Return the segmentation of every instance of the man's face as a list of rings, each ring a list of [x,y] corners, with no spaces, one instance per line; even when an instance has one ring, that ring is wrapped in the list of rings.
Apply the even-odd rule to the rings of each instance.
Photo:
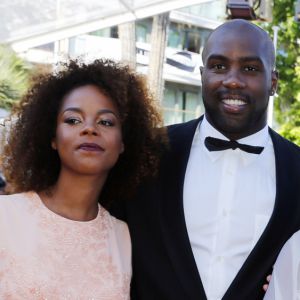
[[[262,34],[251,28],[244,29],[246,30],[230,28],[227,31],[223,28],[212,35],[209,40],[206,48],[204,60],[204,66],[201,70],[202,78],[202,92],[204,104],[208,121],[217,129],[230,139],[239,139],[254,133],[261,129],[266,125],[267,115],[267,111],[269,96],[275,91],[277,83],[277,73],[273,71],[268,57],[269,53],[266,39]]]

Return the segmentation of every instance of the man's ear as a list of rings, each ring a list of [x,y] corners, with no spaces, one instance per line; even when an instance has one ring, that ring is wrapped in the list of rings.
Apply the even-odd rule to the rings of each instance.
[[[204,67],[202,66],[200,66],[200,74],[202,75]]]
[[[277,89],[278,84],[279,74],[277,70],[273,70],[272,72],[271,79],[272,83],[271,81],[271,89],[270,94],[273,95],[274,95]]]

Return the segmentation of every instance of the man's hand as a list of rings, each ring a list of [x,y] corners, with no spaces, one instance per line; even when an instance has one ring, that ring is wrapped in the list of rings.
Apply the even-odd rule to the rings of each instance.
[[[272,276],[270,275],[269,274],[266,278],[267,283],[263,285],[263,290],[266,292],[268,288],[269,284],[270,281]]]

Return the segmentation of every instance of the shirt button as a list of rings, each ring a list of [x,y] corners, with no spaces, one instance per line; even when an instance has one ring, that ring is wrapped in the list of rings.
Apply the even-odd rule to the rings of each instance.
[[[224,258],[223,256],[217,256],[216,260],[219,262],[222,262]]]
[[[225,210],[223,210],[222,215],[223,217],[227,217],[228,216],[228,212]]]

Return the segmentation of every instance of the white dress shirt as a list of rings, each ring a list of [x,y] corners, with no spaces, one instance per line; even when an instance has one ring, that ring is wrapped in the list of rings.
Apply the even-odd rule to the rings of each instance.
[[[245,152],[239,149],[209,152],[204,143],[205,137],[210,136],[227,140],[227,138],[210,125],[205,117],[195,132],[184,181],[184,212],[187,229],[193,253],[204,288],[208,300],[216,300],[222,298],[266,227],[274,207],[276,189],[275,168],[275,161],[273,145],[266,126],[259,132],[239,140],[240,143],[264,147],[263,152],[259,155]]]

